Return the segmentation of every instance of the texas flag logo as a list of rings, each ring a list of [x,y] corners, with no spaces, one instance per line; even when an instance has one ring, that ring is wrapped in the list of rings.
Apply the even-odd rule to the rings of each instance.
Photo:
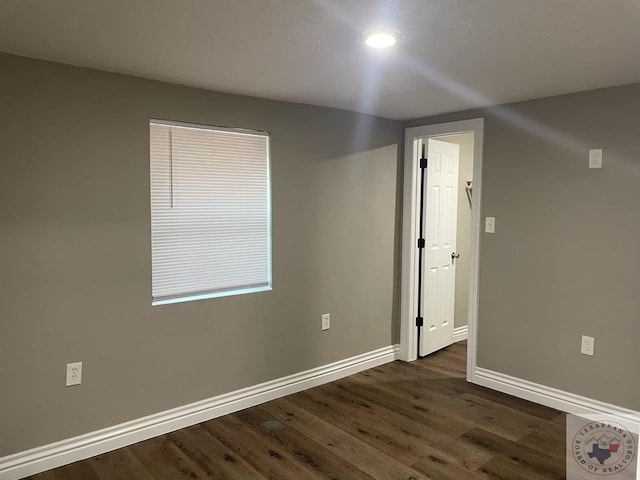
[[[595,459],[603,466],[612,456],[614,454],[618,453],[620,447],[622,442],[621,438],[613,436],[611,437],[603,433],[599,437],[594,436],[587,440],[587,445],[592,444],[592,451],[586,453],[590,458]]]

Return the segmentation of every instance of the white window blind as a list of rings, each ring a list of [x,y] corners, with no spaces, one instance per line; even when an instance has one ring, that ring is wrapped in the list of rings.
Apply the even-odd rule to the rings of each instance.
[[[152,304],[158,304],[266,290],[271,288],[270,227],[269,142],[267,133],[251,132],[150,121],[151,230],[152,240]]]

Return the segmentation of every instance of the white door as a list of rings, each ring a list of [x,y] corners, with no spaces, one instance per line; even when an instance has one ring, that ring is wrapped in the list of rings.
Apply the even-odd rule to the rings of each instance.
[[[455,288],[455,264],[457,217],[458,173],[459,169],[459,146],[429,138],[428,145],[427,166],[425,192],[425,243],[423,273],[422,311],[424,320],[420,343],[420,355],[427,355],[453,343]]]

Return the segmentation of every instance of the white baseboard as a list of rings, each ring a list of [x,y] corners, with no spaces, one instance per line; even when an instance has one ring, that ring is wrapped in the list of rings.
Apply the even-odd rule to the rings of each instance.
[[[453,339],[454,343],[460,341],[467,340],[468,336],[468,325],[465,325],[460,327],[454,328],[453,335]]]
[[[205,421],[336,380],[395,360],[399,355],[399,345],[386,347],[330,364],[250,387],[232,392],[104,429],[23,452],[0,458],[0,480],[15,480],[100,454]]]
[[[470,382],[486,387],[575,415],[592,415],[603,414],[634,422],[635,424],[640,423],[640,412],[617,406],[539,384],[476,366],[474,373],[471,377]]]

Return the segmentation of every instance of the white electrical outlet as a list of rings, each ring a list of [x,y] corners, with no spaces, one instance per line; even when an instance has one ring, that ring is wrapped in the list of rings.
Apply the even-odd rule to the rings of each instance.
[[[602,168],[603,156],[603,150],[601,149],[591,149],[589,152],[589,168]]]
[[[586,336],[582,335],[581,349],[581,353],[585,355],[591,356],[595,356],[594,355],[595,340],[594,337]]]
[[[322,315],[322,331],[330,329],[330,314],[328,313]]]
[[[485,232],[488,233],[495,233],[495,217],[485,217]]]
[[[66,386],[78,385],[82,383],[82,362],[76,362],[74,363],[68,363],[66,371]]]

